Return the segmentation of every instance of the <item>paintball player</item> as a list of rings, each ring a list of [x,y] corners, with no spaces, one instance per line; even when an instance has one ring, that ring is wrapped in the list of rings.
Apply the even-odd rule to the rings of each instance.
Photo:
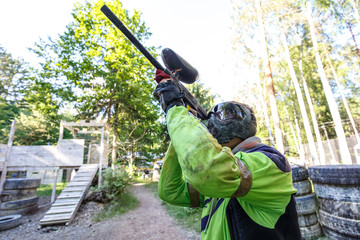
[[[226,102],[215,105],[208,114],[207,129],[195,118],[188,111],[184,106],[183,100],[184,94],[178,90],[169,76],[161,70],[157,70],[155,80],[159,83],[154,93],[155,98],[159,101],[166,114],[167,126],[171,141],[165,156],[160,176],[158,193],[161,199],[171,204],[187,207],[202,207],[201,234],[201,239],[240,239],[244,240],[253,239],[297,240],[301,238],[294,197],[296,191],[293,187],[291,169],[285,157],[275,149],[264,144],[255,136],[257,129],[256,119],[253,110],[247,105],[235,102]]]

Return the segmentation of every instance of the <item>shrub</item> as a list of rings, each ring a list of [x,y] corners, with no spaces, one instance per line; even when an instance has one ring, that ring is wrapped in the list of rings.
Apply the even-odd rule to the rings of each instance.
[[[119,197],[124,191],[127,186],[129,186],[130,182],[130,178],[128,173],[124,171],[122,171],[118,169],[114,170],[110,168],[107,169],[102,172],[103,181],[101,187],[96,190],[102,193],[104,199],[102,200],[105,202],[109,202]]]

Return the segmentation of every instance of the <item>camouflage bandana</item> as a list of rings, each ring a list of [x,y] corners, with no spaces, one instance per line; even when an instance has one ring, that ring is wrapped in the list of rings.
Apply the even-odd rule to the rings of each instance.
[[[212,109],[215,111],[209,111],[209,118],[207,123],[207,127],[210,133],[218,140],[219,144],[228,143],[234,138],[240,138],[244,140],[255,135],[257,130],[256,128],[257,126],[256,119],[250,107],[246,105],[235,102],[226,102],[214,106]],[[222,112],[218,111],[217,108],[221,108]],[[226,118],[222,117],[227,115],[231,117]],[[233,114],[229,114],[232,110]],[[230,109],[230,111],[227,110]]]

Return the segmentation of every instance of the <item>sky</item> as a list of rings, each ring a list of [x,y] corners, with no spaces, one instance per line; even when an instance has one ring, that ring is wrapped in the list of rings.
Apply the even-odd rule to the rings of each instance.
[[[238,93],[240,77],[245,76],[234,76],[234,59],[231,49],[231,19],[232,11],[231,0],[185,0],[179,1],[167,0],[122,0],[124,8],[132,12],[135,8],[142,13],[142,19],[153,34],[149,40],[143,44],[149,46],[161,46],[161,48],[170,48],[176,52],[185,59],[193,66],[198,69],[200,76],[200,81],[213,92],[220,96],[219,100],[232,100]],[[55,38],[65,31],[66,27],[72,20],[71,14],[74,3],[78,2],[82,3],[85,0],[10,0],[0,0],[0,45],[16,58],[22,58],[31,65],[35,66],[39,60],[27,49],[40,39]]]

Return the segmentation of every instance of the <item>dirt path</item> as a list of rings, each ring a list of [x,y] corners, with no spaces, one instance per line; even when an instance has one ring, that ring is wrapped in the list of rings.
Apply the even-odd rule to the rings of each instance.
[[[193,231],[184,229],[177,224],[168,214],[165,208],[161,204],[158,199],[153,196],[153,194],[148,192],[142,184],[136,184],[131,190],[139,201],[139,206],[135,209],[120,217],[113,221],[107,229],[101,229],[97,235],[101,239],[169,239],[176,240],[193,239],[200,239],[197,233]]]
[[[42,229],[38,228],[40,220],[46,212],[45,210],[37,214],[23,218],[24,223],[19,227],[6,231],[0,232],[0,239],[12,240],[24,240],[24,236],[26,240],[37,240],[41,239],[52,240],[71,240],[75,239],[98,240],[123,240],[160,240],[164,239],[179,240],[200,240],[200,234],[192,230],[181,227],[168,215],[166,209],[161,204],[159,200],[141,184],[136,184],[130,189],[139,201],[139,206],[123,215],[104,221],[96,223],[92,223],[91,218],[98,210],[102,208],[102,205],[92,202],[86,204],[82,204],[73,222],[68,226],[62,226],[50,227]]]

